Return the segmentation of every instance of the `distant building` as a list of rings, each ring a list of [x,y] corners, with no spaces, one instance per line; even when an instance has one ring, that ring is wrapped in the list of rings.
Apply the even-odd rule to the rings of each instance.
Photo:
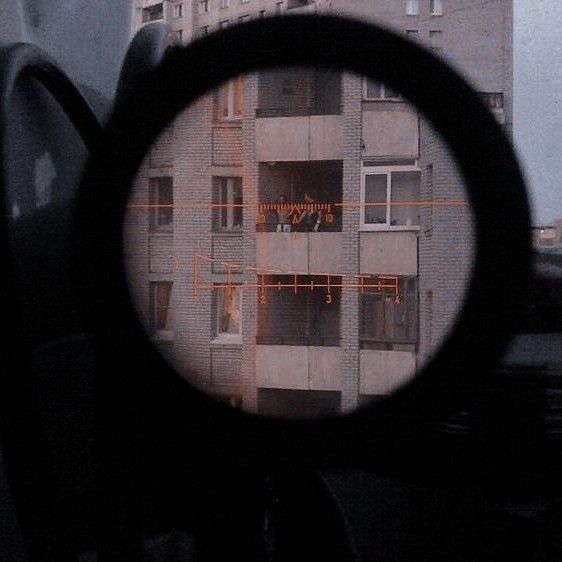
[[[463,183],[446,146],[411,104],[387,86],[351,74],[299,68],[254,73],[235,79],[193,104],[159,137],[140,171],[131,203],[146,209],[130,209],[127,223],[129,276],[139,311],[152,335],[180,371],[214,395],[244,409],[268,415],[306,416],[347,411],[405,383],[446,334],[461,303],[472,264],[473,242],[471,216]],[[463,0],[300,1],[236,0],[166,1],[138,0],[136,26],[163,19],[184,42],[248,19],[288,13],[326,12],[350,15],[381,23],[430,48],[447,59],[469,79],[509,134],[512,116],[512,1],[482,2]]]

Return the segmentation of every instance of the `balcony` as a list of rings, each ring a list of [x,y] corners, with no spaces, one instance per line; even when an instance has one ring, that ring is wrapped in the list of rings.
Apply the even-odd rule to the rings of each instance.
[[[342,234],[337,232],[299,233],[257,232],[256,236],[257,246],[257,268],[282,273],[316,274],[325,273],[336,273],[342,270]]]
[[[277,346],[256,346],[256,375],[258,388],[271,389],[315,390],[336,391],[341,390],[341,349],[333,347]]]
[[[361,350],[360,355],[360,393],[366,395],[385,395],[391,393],[408,382],[415,376],[416,362],[416,356],[414,352],[402,351],[370,350]]]

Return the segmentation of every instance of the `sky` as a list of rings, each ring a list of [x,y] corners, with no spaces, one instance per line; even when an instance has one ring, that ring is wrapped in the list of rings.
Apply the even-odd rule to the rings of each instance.
[[[534,224],[549,224],[554,218],[562,218],[562,0],[514,0],[514,140],[525,174],[532,204]]]

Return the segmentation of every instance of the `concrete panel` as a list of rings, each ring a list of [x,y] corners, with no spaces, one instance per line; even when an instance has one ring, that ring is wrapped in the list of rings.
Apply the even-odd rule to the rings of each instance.
[[[360,239],[360,273],[411,275],[417,275],[417,232],[407,231],[391,231],[389,232],[361,232]]]
[[[330,390],[337,391],[341,390],[342,380],[341,349],[337,347],[308,347],[309,371],[309,388],[312,390]]]
[[[412,379],[415,374],[416,363],[415,354],[410,352],[367,350],[361,350],[360,355],[360,394],[380,395],[389,394]]]
[[[283,117],[281,118],[268,118],[256,119],[256,158],[257,162],[276,161],[305,161],[310,159],[309,142],[309,117]]]
[[[297,236],[292,236],[292,233],[256,233],[257,253],[257,268],[271,269],[274,274],[276,269],[280,273],[308,273],[308,252],[309,237],[305,234],[301,233]]]
[[[365,145],[364,157],[389,156],[396,156],[416,158],[419,152],[418,140],[419,135],[417,114],[410,111],[364,111],[362,122],[363,129],[362,138]]]
[[[309,388],[308,373],[308,347],[268,346],[256,346],[255,358],[256,372],[256,383],[258,388],[278,388],[306,390]]]
[[[339,160],[343,158],[343,117],[340,115],[327,115],[323,116],[310,116],[310,160]]]
[[[336,232],[330,232],[328,233],[312,233],[308,234],[309,240],[309,270],[311,274],[316,273],[337,273],[342,271],[342,233]]]

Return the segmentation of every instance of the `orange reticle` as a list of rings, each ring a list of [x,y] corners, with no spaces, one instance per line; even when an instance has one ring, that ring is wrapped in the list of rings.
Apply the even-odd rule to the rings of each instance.
[[[209,210],[225,208],[253,208],[258,210],[262,214],[265,212],[276,212],[280,210],[289,210],[290,212],[317,211],[325,211],[330,214],[334,207],[343,208],[376,207],[385,207],[389,204],[392,206],[407,207],[426,207],[430,206],[435,207],[466,207],[470,205],[469,201],[465,199],[458,199],[456,200],[423,200],[407,201],[373,202],[365,202],[345,203],[341,202],[331,203],[318,203],[310,204],[304,203],[288,204],[242,203],[238,204],[232,203],[215,203],[157,204],[128,204],[127,208],[133,210],[167,209],[194,210],[198,209],[205,210]]]
[[[362,293],[369,292],[387,292],[393,295],[397,304],[401,304],[400,281],[399,276],[393,275],[376,275],[372,274],[350,275],[322,272],[308,273],[289,271],[283,271],[279,269],[251,267],[219,260],[203,254],[194,254],[194,293],[196,303],[200,302],[199,295],[202,290],[232,289],[237,288],[243,290],[259,290],[260,304],[266,304],[265,297],[265,289],[291,290],[296,294],[302,289],[313,291],[319,289],[325,289],[328,296],[333,289],[350,290],[357,290]],[[227,282],[218,283],[204,282],[201,277],[201,263],[217,263],[225,267],[227,274]],[[249,271],[255,272],[258,278],[255,282],[233,282],[231,273]],[[311,276],[325,278],[325,282],[316,282],[312,280],[305,283],[299,279],[305,276]],[[282,275],[287,277],[287,281],[266,281],[266,277],[272,275]],[[332,301],[332,296],[326,298],[329,305]]]

